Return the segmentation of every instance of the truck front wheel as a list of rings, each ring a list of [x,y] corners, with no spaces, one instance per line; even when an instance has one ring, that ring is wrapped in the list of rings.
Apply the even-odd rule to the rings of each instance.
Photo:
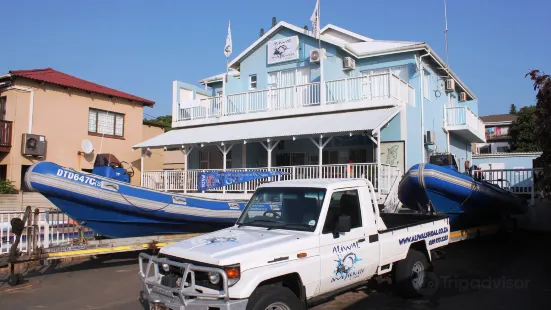
[[[281,285],[265,285],[257,288],[250,297],[246,309],[249,310],[303,310],[304,306],[294,293],[288,288]]]
[[[405,260],[399,261],[396,265],[394,277],[394,281],[397,291],[404,297],[408,298],[421,297],[423,292],[426,288],[429,281],[429,270],[430,266],[425,255],[421,252],[414,249],[410,249]]]

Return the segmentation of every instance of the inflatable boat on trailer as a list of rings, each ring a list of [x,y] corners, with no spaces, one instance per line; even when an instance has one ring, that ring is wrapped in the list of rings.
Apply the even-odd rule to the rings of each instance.
[[[209,199],[190,195],[166,193],[130,184],[130,178],[133,174],[132,167],[127,168],[111,154],[98,154],[91,174],[63,167],[51,162],[39,162],[30,167],[25,176],[25,181],[28,188],[41,193],[59,209],[81,225],[85,226],[106,237],[117,238],[189,233],[201,233],[214,231],[233,225],[248,201],[242,200],[223,200]],[[277,172],[263,172],[258,175],[249,176],[241,180],[228,180],[237,183],[253,179],[259,179],[278,174]],[[217,179],[211,175],[203,176],[212,188],[225,184],[216,183]]]
[[[474,225],[482,225],[500,220],[510,215],[523,214],[529,210],[527,200],[517,196],[510,192],[484,180],[481,173],[474,171],[475,176],[459,173],[455,158],[450,154],[437,154],[431,156],[429,163],[413,165],[404,176],[399,185],[398,194],[399,199],[407,208],[425,212],[434,212],[447,214],[450,218],[453,228],[470,227]]]

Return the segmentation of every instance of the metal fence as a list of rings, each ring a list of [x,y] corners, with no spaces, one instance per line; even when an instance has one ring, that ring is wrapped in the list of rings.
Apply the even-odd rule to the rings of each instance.
[[[47,248],[54,246],[71,243],[73,239],[79,239],[82,231],[84,237],[92,237],[94,232],[86,228],[79,229],[78,225],[65,214],[60,211],[54,210],[48,210],[32,213],[26,225],[31,225],[34,221],[36,215],[38,247]],[[15,218],[23,218],[25,211],[0,211],[0,254],[8,253],[15,240],[15,235],[12,231],[11,220]],[[25,230],[18,247],[21,252],[28,252],[29,241],[34,236],[28,236]]]

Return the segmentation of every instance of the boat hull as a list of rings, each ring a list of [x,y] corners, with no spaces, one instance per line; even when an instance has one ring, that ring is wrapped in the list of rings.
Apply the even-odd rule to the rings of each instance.
[[[29,188],[42,194],[64,213],[81,224],[104,236],[115,238],[172,234],[209,232],[233,225],[243,210],[247,202],[242,200],[224,200],[204,199],[187,195],[165,193],[106,178],[96,175],[65,168],[50,162],[42,162],[31,166],[25,176],[25,182]]]
[[[499,220],[507,215],[527,213],[528,209],[527,201],[509,192],[489,183],[477,181],[468,176],[447,168],[432,164],[416,164],[404,176],[400,183],[398,191],[398,197],[405,206],[411,209],[416,209],[430,212],[429,208],[435,212],[447,214],[450,218],[452,224],[468,227],[474,225],[480,225]]]

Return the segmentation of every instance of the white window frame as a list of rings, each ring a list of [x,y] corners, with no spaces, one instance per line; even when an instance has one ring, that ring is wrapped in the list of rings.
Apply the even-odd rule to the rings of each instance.
[[[97,134],[114,137],[124,137],[125,118],[125,114],[109,111],[93,108],[89,108],[88,121],[88,132],[92,134]],[[113,119],[112,128],[112,132],[103,131],[100,127],[99,120],[99,114],[105,114],[106,116],[113,115]],[[117,132],[117,122],[119,122],[122,121],[122,127],[120,131],[121,132]],[[95,128],[91,128],[91,123],[90,123],[93,118],[94,120]],[[111,123],[107,125],[111,128]]]
[[[258,85],[258,78],[257,74],[252,74],[250,75],[249,76],[249,90],[256,90]],[[254,80],[253,82],[253,78],[254,76]],[[254,87],[253,85],[254,83]]]

